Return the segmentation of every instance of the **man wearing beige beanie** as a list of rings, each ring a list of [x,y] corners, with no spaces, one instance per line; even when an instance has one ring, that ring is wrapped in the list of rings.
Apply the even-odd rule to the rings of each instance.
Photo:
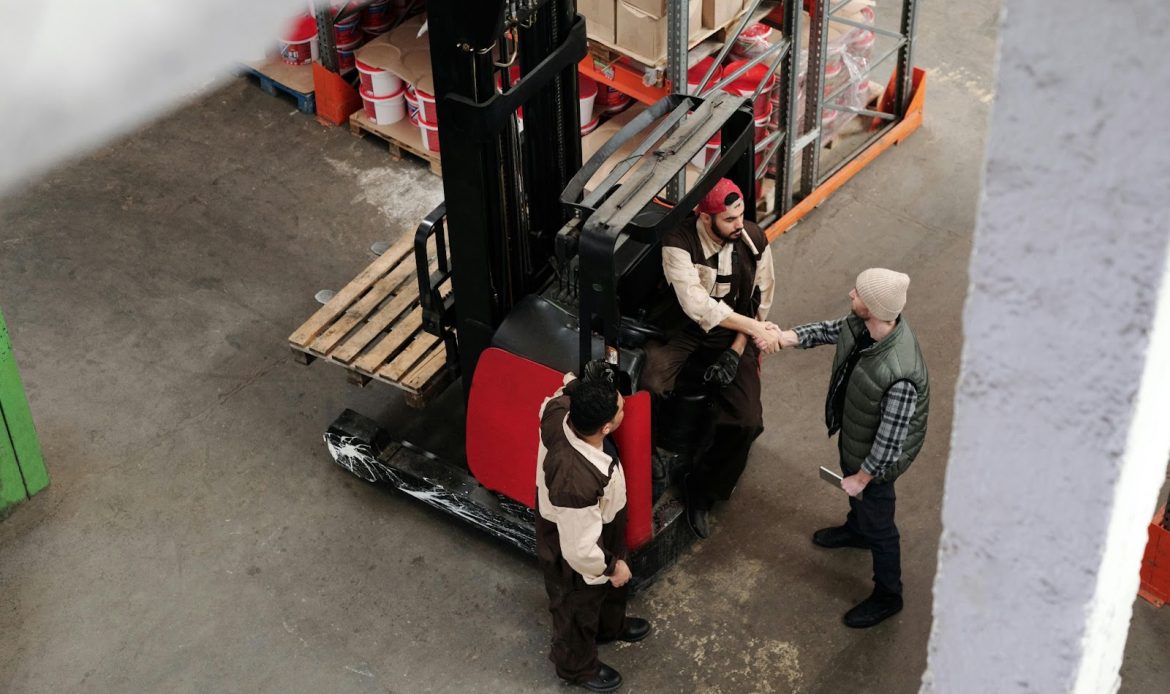
[[[873,626],[900,611],[903,605],[900,566],[900,537],[894,520],[895,508],[894,483],[918,455],[925,437],[929,404],[929,378],[918,342],[902,313],[911,279],[905,274],[877,267],[860,272],[850,295],[852,313],[837,320],[805,324],[780,333],[782,347],[808,348],[828,344],[837,345],[825,407],[826,423],[830,437],[837,432],[843,488],[849,495],[850,509],[844,525],[817,530],[812,541],[823,548],[866,548],[872,552],[874,589],[871,595],[844,615],[844,624],[858,629]]]

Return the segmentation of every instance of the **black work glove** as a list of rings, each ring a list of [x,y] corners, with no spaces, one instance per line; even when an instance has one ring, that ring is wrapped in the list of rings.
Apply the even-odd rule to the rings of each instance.
[[[603,360],[592,360],[586,363],[580,376],[565,386],[564,392],[572,397],[579,383],[598,381],[603,381],[614,382],[613,367]]]
[[[704,382],[721,387],[729,385],[734,379],[738,371],[741,356],[734,350],[729,348],[723,351],[704,372]]]
[[[613,366],[605,361],[600,359],[588,361],[583,369],[582,378],[583,381],[605,381],[614,384]]]

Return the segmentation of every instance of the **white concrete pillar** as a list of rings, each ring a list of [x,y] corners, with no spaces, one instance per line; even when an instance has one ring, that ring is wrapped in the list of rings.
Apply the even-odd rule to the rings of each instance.
[[[1160,0],[1126,2],[1003,0],[1000,59],[987,153],[984,195],[978,220],[964,323],[965,342],[943,506],[943,528],[934,593],[934,622],[922,692],[1115,692],[1143,548],[1170,447],[1170,300],[1167,290],[1167,253],[1170,230],[1170,163],[1164,121],[1170,110],[1170,3]]]

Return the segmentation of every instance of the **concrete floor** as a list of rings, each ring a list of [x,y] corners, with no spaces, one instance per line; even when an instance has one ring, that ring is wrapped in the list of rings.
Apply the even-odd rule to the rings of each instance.
[[[235,80],[121,141],[61,168],[0,201],[0,293],[52,477],[52,487],[0,524],[1,690],[8,692],[337,692],[562,691],[547,660],[547,619],[542,583],[532,562],[411,500],[365,485],[330,463],[319,434],[345,406],[376,415],[395,397],[384,388],[355,389],[333,366],[297,366],[288,355],[285,337],[315,309],[314,291],[339,287],[368,262],[367,246],[408,232],[441,197],[437,180],[416,162],[390,162],[379,148],[340,129],[327,130],[243,80]],[[907,314],[920,336],[935,388],[930,437],[912,472],[899,485],[907,607],[881,628],[857,633],[840,626],[840,615],[870,590],[868,554],[816,551],[807,538],[814,529],[841,520],[845,500],[817,479],[816,467],[834,460],[820,417],[830,351],[784,353],[765,361],[766,430],[734,499],[716,514],[713,538],[695,545],[663,580],[632,601],[632,612],[652,618],[657,632],[644,643],[604,648],[602,657],[626,674],[627,691],[907,692],[916,690],[925,665],[944,467],[962,337],[960,321],[992,80],[996,7],[969,1],[923,4],[917,63],[930,71],[926,125],[907,142],[882,157],[774,246],[780,282],[775,318],[785,324],[842,315],[854,274],[870,264],[902,268],[914,277]],[[1165,652],[1170,614],[1138,604],[1124,674],[1127,691],[1154,691],[1170,672]]]

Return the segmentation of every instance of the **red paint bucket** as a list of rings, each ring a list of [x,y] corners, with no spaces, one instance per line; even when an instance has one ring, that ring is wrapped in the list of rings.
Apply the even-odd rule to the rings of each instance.
[[[404,97],[407,109],[407,114],[412,123],[418,124],[419,119],[419,110],[417,98],[413,85],[406,85]]]
[[[418,123],[423,148],[431,152],[440,152],[440,147],[438,128],[437,123],[427,121],[420,118]]]
[[[580,121],[579,125],[582,129],[595,119],[593,117],[594,106],[599,90],[597,83],[593,79],[583,76],[579,76],[579,95],[580,109],[579,113]]]
[[[363,9],[361,22],[362,28],[367,30],[371,27],[388,27],[392,22],[392,18],[390,15],[390,0],[375,0]]]
[[[600,124],[600,113],[585,124],[580,127],[580,135],[583,137],[596,130]]]
[[[360,28],[360,12],[358,12],[338,21],[334,25],[335,44],[339,46],[352,44],[361,40],[364,38]],[[352,8],[352,2],[346,9]]]
[[[753,58],[767,51],[771,47],[770,37],[773,32],[772,27],[759,23],[749,25],[736,39],[731,50],[735,58],[746,59]]]
[[[603,111],[606,115],[614,115],[623,111],[632,104],[632,98],[607,84],[603,87],[599,87],[598,99],[601,103]]]
[[[354,70],[356,66],[356,61],[355,52],[361,44],[360,40],[348,45],[337,45],[338,65],[338,73],[344,74]]]
[[[283,62],[292,65],[306,65],[317,58],[317,25],[314,17],[307,15],[303,15],[295,19],[280,41],[280,55]]]
[[[768,73],[768,67],[762,64],[757,64],[745,72],[726,87],[727,91],[741,96],[750,97],[761,83],[765,81],[765,85],[753,103],[753,112],[756,118],[767,115],[770,108],[770,103],[771,94],[777,82],[776,75]],[[734,73],[748,61],[741,61],[729,63],[725,69],[725,74]]]
[[[418,101],[419,116],[420,122],[425,121],[433,124],[438,122],[436,103],[434,93],[433,79],[428,75],[419,80],[415,85],[415,94]]]
[[[403,119],[406,114],[406,109],[404,97],[405,89],[400,89],[398,93],[382,97],[376,96],[363,89],[360,93],[363,103],[364,112],[370,120],[379,125],[387,125]]]
[[[354,63],[360,75],[360,87],[375,96],[389,96],[403,87],[403,82],[399,76],[386,70],[372,66],[357,59]]]
[[[688,85],[687,94],[697,94],[699,90],[699,83],[714,61],[714,57],[708,56],[689,69],[687,75]],[[722,66],[717,66],[711,76],[706,85],[707,89],[722,80],[723,70]]]

